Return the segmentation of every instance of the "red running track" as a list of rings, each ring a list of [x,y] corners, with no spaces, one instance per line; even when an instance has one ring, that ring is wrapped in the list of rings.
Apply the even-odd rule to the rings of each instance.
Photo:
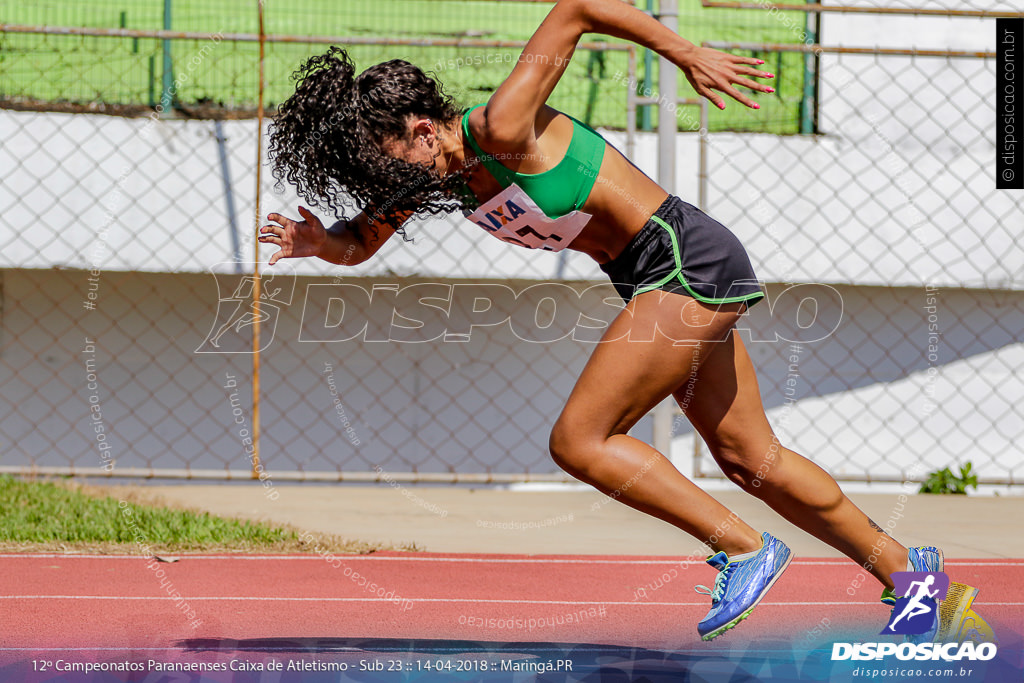
[[[176,563],[161,563],[137,557],[54,555],[0,555],[0,649],[9,654],[46,649],[169,649],[196,642],[303,641],[307,644],[342,639],[423,639],[457,641],[592,643],[658,649],[735,647],[738,641],[782,637],[791,642],[809,642],[856,633],[869,638],[884,626],[888,610],[877,602],[878,585],[849,561],[797,558],[748,621],[710,644],[701,643],[694,627],[710,606],[708,597],[693,592],[694,584],[713,584],[715,572],[701,561],[645,557],[522,556],[379,553],[365,556],[184,556]],[[1024,560],[947,560],[946,571],[953,579],[981,588],[975,609],[997,628],[1021,632],[1020,614],[1024,613]]]

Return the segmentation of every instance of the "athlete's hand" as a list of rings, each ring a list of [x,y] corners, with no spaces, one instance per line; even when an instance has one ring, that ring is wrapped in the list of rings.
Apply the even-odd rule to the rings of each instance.
[[[281,249],[271,256],[268,263],[273,265],[282,258],[291,258],[317,256],[326,240],[327,233],[320,220],[302,205],[297,210],[304,220],[297,222],[274,212],[267,216],[268,220],[280,225],[269,224],[262,226],[258,238],[260,242],[277,245]]]
[[[759,105],[736,89],[735,84],[760,92],[771,93],[776,92],[769,86],[744,77],[774,78],[774,74],[751,67],[765,64],[763,60],[747,57],[741,57],[710,48],[694,46],[673,60],[684,73],[687,79],[696,92],[709,100],[720,109],[725,109],[725,101],[715,90],[726,94],[750,108],[759,109]]]

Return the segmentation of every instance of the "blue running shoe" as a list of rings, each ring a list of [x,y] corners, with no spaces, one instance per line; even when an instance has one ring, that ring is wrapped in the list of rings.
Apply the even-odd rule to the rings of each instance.
[[[698,625],[698,631],[703,641],[709,641],[735,626],[749,615],[781,575],[792,559],[792,553],[786,545],[769,534],[762,533],[763,547],[750,559],[731,562],[723,551],[708,558],[708,564],[719,570],[713,589],[698,585],[695,590],[699,593],[712,596],[712,609]]]
[[[943,572],[944,560],[942,551],[935,547],[914,547],[908,549],[908,561],[913,571],[924,572]],[[937,634],[940,620],[936,619],[936,625],[926,633],[918,635],[909,635],[905,636],[906,641],[911,643],[932,642]],[[887,606],[895,607],[897,596],[887,587],[882,593],[880,601]]]

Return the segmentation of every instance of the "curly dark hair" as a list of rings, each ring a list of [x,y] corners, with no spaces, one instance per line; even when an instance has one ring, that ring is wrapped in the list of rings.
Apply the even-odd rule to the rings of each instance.
[[[464,208],[459,189],[469,168],[443,178],[434,169],[391,157],[382,151],[381,144],[387,140],[408,140],[407,120],[410,115],[427,117],[445,124],[464,112],[443,91],[442,86],[417,66],[402,60],[393,60],[370,67],[356,77],[354,64],[345,50],[332,46],[325,54],[309,58],[294,74],[296,92],[281,105],[270,128],[269,154],[275,179],[295,184],[299,195],[312,205],[338,216],[355,202],[376,220],[385,220],[395,212],[437,215]],[[405,236],[400,226],[392,224],[399,232]]]

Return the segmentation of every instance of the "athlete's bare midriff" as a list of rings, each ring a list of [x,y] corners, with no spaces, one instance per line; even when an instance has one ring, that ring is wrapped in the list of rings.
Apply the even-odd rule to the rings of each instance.
[[[570,244],[569,248],[586,253],[599,263],[604,263],[618,256],[631,240],[643,227],[668,196],[667,192],[633,165],[612,146],[608,144],[597,181],[583,209],[594,217],[576,239]]]

